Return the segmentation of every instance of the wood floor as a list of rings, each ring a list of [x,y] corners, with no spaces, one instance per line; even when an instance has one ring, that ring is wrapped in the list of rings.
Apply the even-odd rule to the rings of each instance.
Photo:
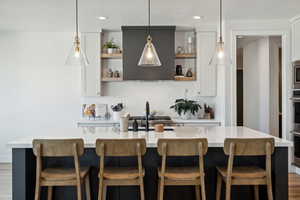
[[[293,174],[289,174],[289,200],[300,200],[300,175]]]
[[[0,164],[0,200],[10,200],[12,199],[11,194],[12,178],[11,165],[9,164]],[[289,174],[289,200],[300,200],[300,175],[293,174]]]

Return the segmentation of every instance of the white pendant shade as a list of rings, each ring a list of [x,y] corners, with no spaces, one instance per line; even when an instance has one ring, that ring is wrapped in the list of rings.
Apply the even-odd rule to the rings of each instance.
[[[89,65],[88,59],[87,58],[85,54],[82,50],[78,42],[75,41],[72,46],[70,50],[66,61],[66,65],[71,66],[81,66],[85,67]]]
[[[138,66],[149,67],[153,67],[160,66],[162,65],[159,58],[155,48],[152,42],[152,38],[149,36],[148,36],[146,45],[145,46],[142,53],[141,57],[139,61]]]

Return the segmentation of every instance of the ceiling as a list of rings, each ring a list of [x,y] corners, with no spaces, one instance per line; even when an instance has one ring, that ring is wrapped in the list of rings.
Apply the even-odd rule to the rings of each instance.
[[[0,0],[0,30],[44,31],[73,31],[74,23],[74,6],[75,0]],[[112,29],[119,29],[121,25],[144,25],[147,21],[147,0],[79,0],[80,18],[80,27],[82,31],[97,31],[101,28]],[[153,25],[165,25],[194,26],[202,22],[212,22],[218,20],[218,0],[152,0],[152,21]],[[300,14],[300,0],[224,0],[224,15],[227,20],[237,20],[244,19],[251,20],[288,19]],[[204,16],[203,20],[195,20],[191,18],[195,15]],[[101,21],[96,18],[99,16],[106,16],[110,18],[105,21]]]

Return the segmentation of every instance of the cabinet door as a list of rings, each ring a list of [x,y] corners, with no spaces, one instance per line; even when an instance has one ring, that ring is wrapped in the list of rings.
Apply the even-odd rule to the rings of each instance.
[[[198,95],[205,97],[211,97],[216,96],[217,92],[217,73],[216,66],[214,65],[210,65],[209,63],[214,54],[216,47],[216,32],[198,32],[197,35],[197,80],[199,80],[200,88],[200,94]]]
[[[294,21],[292,25],[292,50],[293,48],[292,53],[293,61],[299,61],[300,59],[300,17]]]
[[[81,37],[82,47],[86,54],[89,64],[85,69],[86,70],[82,70],[82,95],[85,96],[100,96],[101,92],[101,78],[100,80],[101,74],[100,66],[101,64],[100,56],[101,50],[101,34],[99,33],[82,33]]]

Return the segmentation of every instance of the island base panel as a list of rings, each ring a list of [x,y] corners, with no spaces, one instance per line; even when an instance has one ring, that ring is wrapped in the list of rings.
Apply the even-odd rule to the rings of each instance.
[[[31,148],[24,148],[22,149],[13,149],[13,200],[30,200],[34,199],[35,181],[35,158]],[[288,147],[276,147],[275,152],[272,158],[272,165],[273,194],[275,200],[288,200]],[[216,166],[226,166],[228,157],[224,155],[223,148],[217,148],[209,147],[208,152],[205,158],[206,188],[207,199],[215,200],[217,175]],[[157,168],[161,163],[161,159],[157,153],[156,148],[148,148],[143,160],[143,164],[145,168],[146,172],[144,179],[146,200],[157,200]],[[90,178],[91,190],[91,196],[93,200],[97,200],[98,190],[98,173],[99,159],[95,153],[94,149],[88,148],[80,160],[81,166],[91,166]],[[109,200],[139,200],[139,187],[131,186],[117,186],[115,187],[108,187],[107,195]],[[193,186],[166,186],[164,200],[176,200],[195,199],[195,191]],[[250,200],[254,199],[253,186],[232,186],[232,200]],[[54,200],[76,199],[76,187],[54,187]],[[198,163],[198,157],[170,157],[167,162],[169,166],[196,166]],[[66,167],[74,167],[72,158],[64,158],[60,159],[54,158],[48,158],[42,162],[45,167],[51,167],[55,166]],[[264,167],[265,163],[264,157],[237,157],[235,160],[235,165],[254,165]],[[106,158],[105,161],[106,166],[132,166],[137,164],[136,158]],[[266,186],[260,186],[260,200],[267,199]],[[43,188],[41,200],[47,200],[47,188]],[[225,186],[223,182],[222,199],[224,199],[225,193]]]

